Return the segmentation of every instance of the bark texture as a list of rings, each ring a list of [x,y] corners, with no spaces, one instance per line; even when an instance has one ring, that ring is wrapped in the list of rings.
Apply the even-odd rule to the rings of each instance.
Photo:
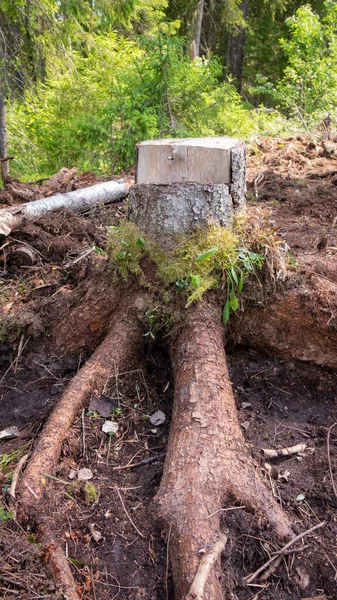
[[[213,219],[223,225],[229,225],[234,213],[233,199],[231,195],[230,186],[224,184],[212,185],[207,185],[192,183],[183,184],[160,185],[152,184],[137,184],[130,189],[129,212],[129,219],[136,223],[138,227],[152,239],[158,242],[163,247],[167,248],[173,245],[175,236],[188,232],[197,226],[204,226]]]
[[[197,25],[196,29],[195,44],[195,57],[199,57],[200,53],[200,44],[202,28],[203,13],[204,7],[204,0],[199,0],[198,10]]]
[[[70,192],[63,194],[59,194],[17,206],[0,210],[0,234],[8,236],[11,231],[18,228],[28,220],[33,220],[44,214],[49,213],[61,208],[65,208],[75,211],[83,211],[101,203],[117,202],[128,195],[128,185],[118,183],[114,181],[107,181],[109,182],[100,183],[90,187]]]
[[[133,364],[141,346],[142,340],[142,330],[138,312],[144,308],[144,301],[140,294],[132,296],[127,303],[121,305],[113,316],[109,333],[91,357],[72,380],[57,403],[42,432],[29,463],[20,482],[19,493],[19,498],[21,505],[21,518],[25,518],[31,507],[35,509],[43,493],[43,473],[52,474],[58,462],[64,437],[81,409],[88,402],[93,389],[102,390],[108,378],[114,374],[116,367],[125,368]]]
[[[171,352],[175,384],[175,395],[172,422],[163,476],[157,498],[160,515],[171,529],[170,556],[175,588],[175,600],[182,600],[186,597],[198,567],[201,549],[209,550],[218,541],[220,522],[219,513],[213,514],[220,509],[228,498],[234,498],[249,510],[255,510],[264,520],[272,525],[280,536],[291,536],[289,524],[284,514],[264,485],[256,471],[245,442],[237,416],[237,412],[227,369],[223,341],[223,330],[218,303],[204,300],[190,312],[187,323],[171,347]],[[205,600],[220,600],[222,596],[219,565],[211,570],[205,586]]]
[[[77,586],[71,571],[70,564],[64,553],[53,536],[44,526],[40,525],[38,528],[38,535],[42,545],[42,553],[45,560],[51,569],[56,581],[60,582],[62,586],[62,590],[64,597],[68,600],[80,600],[80,596],[77,592]]]
[[[2,43],[0,40],[0,159],[7,158],[7,137],[6,126],[5,103],[5,82],[2,65],[3,59]],[[8,161],[0,162],[0,174],[2,178],[4,183],[5,183],[9,173],[9,165]]]

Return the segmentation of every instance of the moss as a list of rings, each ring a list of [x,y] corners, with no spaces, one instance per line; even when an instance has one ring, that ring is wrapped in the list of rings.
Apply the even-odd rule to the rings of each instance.
[[[126,221],[119,227],[111,229],[108,245],[108,252],[111,269],[125,281],[131,274],[139,277],[141,285],[156,287],[168,304],[173,290],[185,294],[185,303],[186,307],[200,300],[207,291],[213,289],[226,290],[227,298],[223,316],[224,323],[228,320],[229,313],[239,307],[238,296],[242,290],[245,279],[251,275],[257,276],[258,271],[266,264],[271,277],[275,279],[286,273],[287,268],[286,261],[287,247],[278,239],[266,213],[257,210],[252,215],[243,212],[236,216],[231,226],[223,227],[216,223],[211,223],[206,227],[196,229],[187,235],[177,238],[172,250],[165,252],[141,233],[134,223]]]
[[[98,499],[98,494],[97,489],[95,485],[89,482],[87,482],[84,487],[85,500],[86,504],[91,505],[95,503]]]
[[[107,248],[107,252],[109,257],[109,261],[112,271],[119,275],[125,282],[130,274],[141,275],[142,271],[140,266],[140,262],[147,252],[146,244],[137,227],[131,221],[125,221],[121,227],[111,227]]]

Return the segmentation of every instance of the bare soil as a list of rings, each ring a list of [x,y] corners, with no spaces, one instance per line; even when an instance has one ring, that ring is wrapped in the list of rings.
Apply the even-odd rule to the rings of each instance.
[[[114,418],[120,429],[111,437],[101,430],[105,418],[86,410],[79,414],[64,443],[56,479],[46,478],[43,518],[59,540],[70,562],[83,600],[125,599],[167,600],[174,597],[167,555],[169,539],[153,516],[152,501],[160,483],[171,416],[173,393],[172,373],[164,342],[145,336],[142,360],[136,370],[126,373],[112,372],[103,394],[111,400]],[[231,534],[222,565],[224,589],[231,600],[303,600],[309,598],[334,599],[337,594],[337,501],[330,476],[337,477],[337,426],[331,430],[329,449],[327,443],[329,429],[337,420],[337,373],[306,363],[284,361],[245,347],[227,347],[230,374],[244,435],[259,472],[300,533],[324,520],[327,524],[297,545],[304,549],[286,556],[266,581],[256,581],[257,586],[246,586],[243,578],[258,569],[278,547],[272,530],[263,529],[255,516],[245,508],[224,505],[222,520],[223,531],[230,527]],[[56,329],[63,332],[66,327],[65,299],[75,303],[77,290],[93,281],[105,266],[104,250],[107,238],[107,226],[118,223],[125,213],[123,204],[81,215],[61,213],[42,218],[6,240],[10,244],[2,249],[0,309],[7,328],[0,358],[1,399],[0,430],[14,424],[21,430],[19,439],[0,442],[1,492],[0,506],[6,511],[9,502],[6,492],[19,455],[28,451],[65,386],[100,341],[104,328],[99,323],[79,353],[57,343]],[[322,276],[336,283],[337,219],[337,143],[315,142],[305,136],[286,140],[259,139],[250,152],[248,178],[248,204],[269,210],[282,238],[287,241],[295,255],[310,264],[311,258],[319,256]],[[42,558],[34,531],[24,531],[13,518],[0,521],[0,593],[4,599],[62,598],[61,592]],[[308,444],[302,455],[272,460],[263,458],[262,449],[292,446],[298,443]],[[33,249],[37,257],[34,265],[23,265],[10,260],[10,249],[20,244]],[[86,466],[94,475],[88,483],[68,476]],[[160,409],[167,419],[160,425],[151,425],[150,416]],[[49,191],[68,191],[71,181],[49,185]],[[108,315],[114,310],[108,298],[102,298]],[[36,194],[47,195],[45,181]],[[10,464],[5,465],[5,457],[16,451]],[[89,175],[86,181],[96,182],[96,177]],[[10,203],[19,201],[12,193]]]

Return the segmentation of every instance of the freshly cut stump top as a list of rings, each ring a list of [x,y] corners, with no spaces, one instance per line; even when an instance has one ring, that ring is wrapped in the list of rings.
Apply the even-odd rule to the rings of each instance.
[[[220,137],[212,138],[161,139],[141,142],[137,147],[136,185],[132,186],[129,195],[129,219],[137,224],[139,228],[163,246],[172,245],[174,236],[190,231],[197,226],[204,226],[213,220],[224,226],[229,225],[235,212],[241,209],[244,202],[246,187],[246,154],[244,144],[238,138]]]

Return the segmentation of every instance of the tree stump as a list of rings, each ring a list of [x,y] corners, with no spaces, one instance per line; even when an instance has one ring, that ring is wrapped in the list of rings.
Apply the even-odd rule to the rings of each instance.
[[[239,139],[222,137],[218,138],[144,141],[138,145],[137,152],[136,184],[129,191],[129,219],[137,224],[150,238],[166,248],[173,246],[175,236],[188,232],[196,226],[204,226],[211,221],[215,221],[225,226],[229,224],[235,212],[241,209],[245,196],[246,155],[244,146]]]
[[[172,332],[170,338],[170,351],[175,382],[174,410],[163,477],[156,499],[158,513],[170,531],[169,552],[175,592],[175,600],[219,600],[223,598],[219,557],[225,546],[225,538],[220,533],[220,509],[234,499],[249,510],[257,512],[261,519],[272,525],[280,536],[290,536],[290,527],[286,517],[257,474],[249,454],[237,415],[234,397],[226,365],[219,302],[215,294],[189,309],[186,314],[185,325]],[[244,202],[246,161],[244,146],[240,140],[228,138],[145,141],[138,146],[137,183],[130,191],[129,219],[134,222],[145,235],[165,249],[173,248],[176,237],[215,221],[224,226],[229,225],[236,211],[240,210]],[[200,559],[204,554],[208,560]]]

